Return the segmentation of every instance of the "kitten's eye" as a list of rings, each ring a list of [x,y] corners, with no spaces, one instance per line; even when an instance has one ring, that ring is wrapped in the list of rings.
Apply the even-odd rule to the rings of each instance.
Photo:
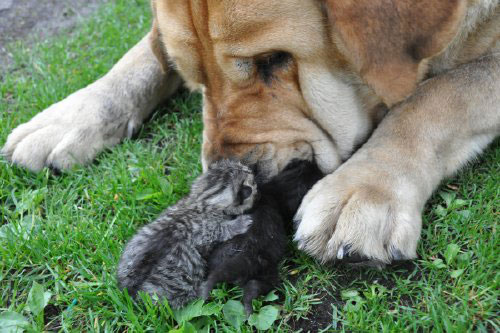
[[[278,51],[266,56],[256,60],[255,63],[257,67],[259,73],[261,77],[265,82],[269,82],[272,77],[273,71],[279,68],[286,66],[290,61],[292,57],[290,53],[282,51]]]
[[[252,193],[253,192],[251,187],[244,185],[240,191],[240,193],[242,201],[248,198]]]

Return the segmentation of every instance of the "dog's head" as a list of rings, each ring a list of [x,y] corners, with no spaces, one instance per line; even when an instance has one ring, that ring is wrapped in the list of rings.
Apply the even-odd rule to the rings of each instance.
[[[286,0],[153,0],[154,22],[151,36],[153,49],[165,67],[169,57],[190,87],[203,92],[203,162],[204,166],[222,158],[235,158],[257,166],[260,173],[270,177],[284,168],[293,159],[314,160],[323,172],[331,172],[352,153],[356,146],[364,141],[380,118],[384,108],[400,101],[412,92],[425,73],[426,61],[443,50],[453,37],[464,12],[465,0],[422,1],[404,0]]]

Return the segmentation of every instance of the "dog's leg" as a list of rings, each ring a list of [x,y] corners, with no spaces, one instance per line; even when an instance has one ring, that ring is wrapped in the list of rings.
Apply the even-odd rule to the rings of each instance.
[[[318,182],[306,196],[296,216],[299,224],[295,237],[300,248],[323,261],[340,260],[352,255],[357,255],[370,260],[377,265],[416,257],[416,248],[421,229],[421,214],[425,203],[444,177],[451,175],[484,149],[500,132],[500,57],[497,52],[422,83],[413,96],[391,110],[366,144],[335,172]]]
[[[124,138],[133,134],[145,119],[159,103],[175,92],[181,83],[179,76],[173,71],[164,73],[148,42],[149,34],[135,46],[102,78],[44,110],[29,121],[13,130],[1,151],[10,161],[34,171],[38,171],[46,165],[62,170],[67,169],[76,164],[84,164],[89,162],[101,151],[118,143]]]

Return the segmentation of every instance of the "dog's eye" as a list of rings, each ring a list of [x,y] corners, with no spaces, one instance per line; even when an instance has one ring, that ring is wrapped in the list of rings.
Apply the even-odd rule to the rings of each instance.
[[[289,53],[282,51],[278,52],[276,52],[272,54],[268,57],[268,64],[274,66],[279,66],[284,64],[288,62],[291,57],[291,56]]]
[[[289,53],[282,51],[278,51],[260,58],[255,61],[260,77],[268,84],[273,77],[273,72],[277,69],[286,66],[290,61],[292,57]]]

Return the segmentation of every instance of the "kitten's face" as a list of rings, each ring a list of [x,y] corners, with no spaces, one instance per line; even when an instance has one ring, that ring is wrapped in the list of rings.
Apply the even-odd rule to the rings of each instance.
[[[257,185],[252,170],[246,166],[236,161],[222,160],[211,165],[206,172],[199,177],[193,184],[190,195],[193,199],[204,201],[207,205],[214,206],[222,210],[229,215],[239,215],[247,211],[252,208],[257,197]]]

